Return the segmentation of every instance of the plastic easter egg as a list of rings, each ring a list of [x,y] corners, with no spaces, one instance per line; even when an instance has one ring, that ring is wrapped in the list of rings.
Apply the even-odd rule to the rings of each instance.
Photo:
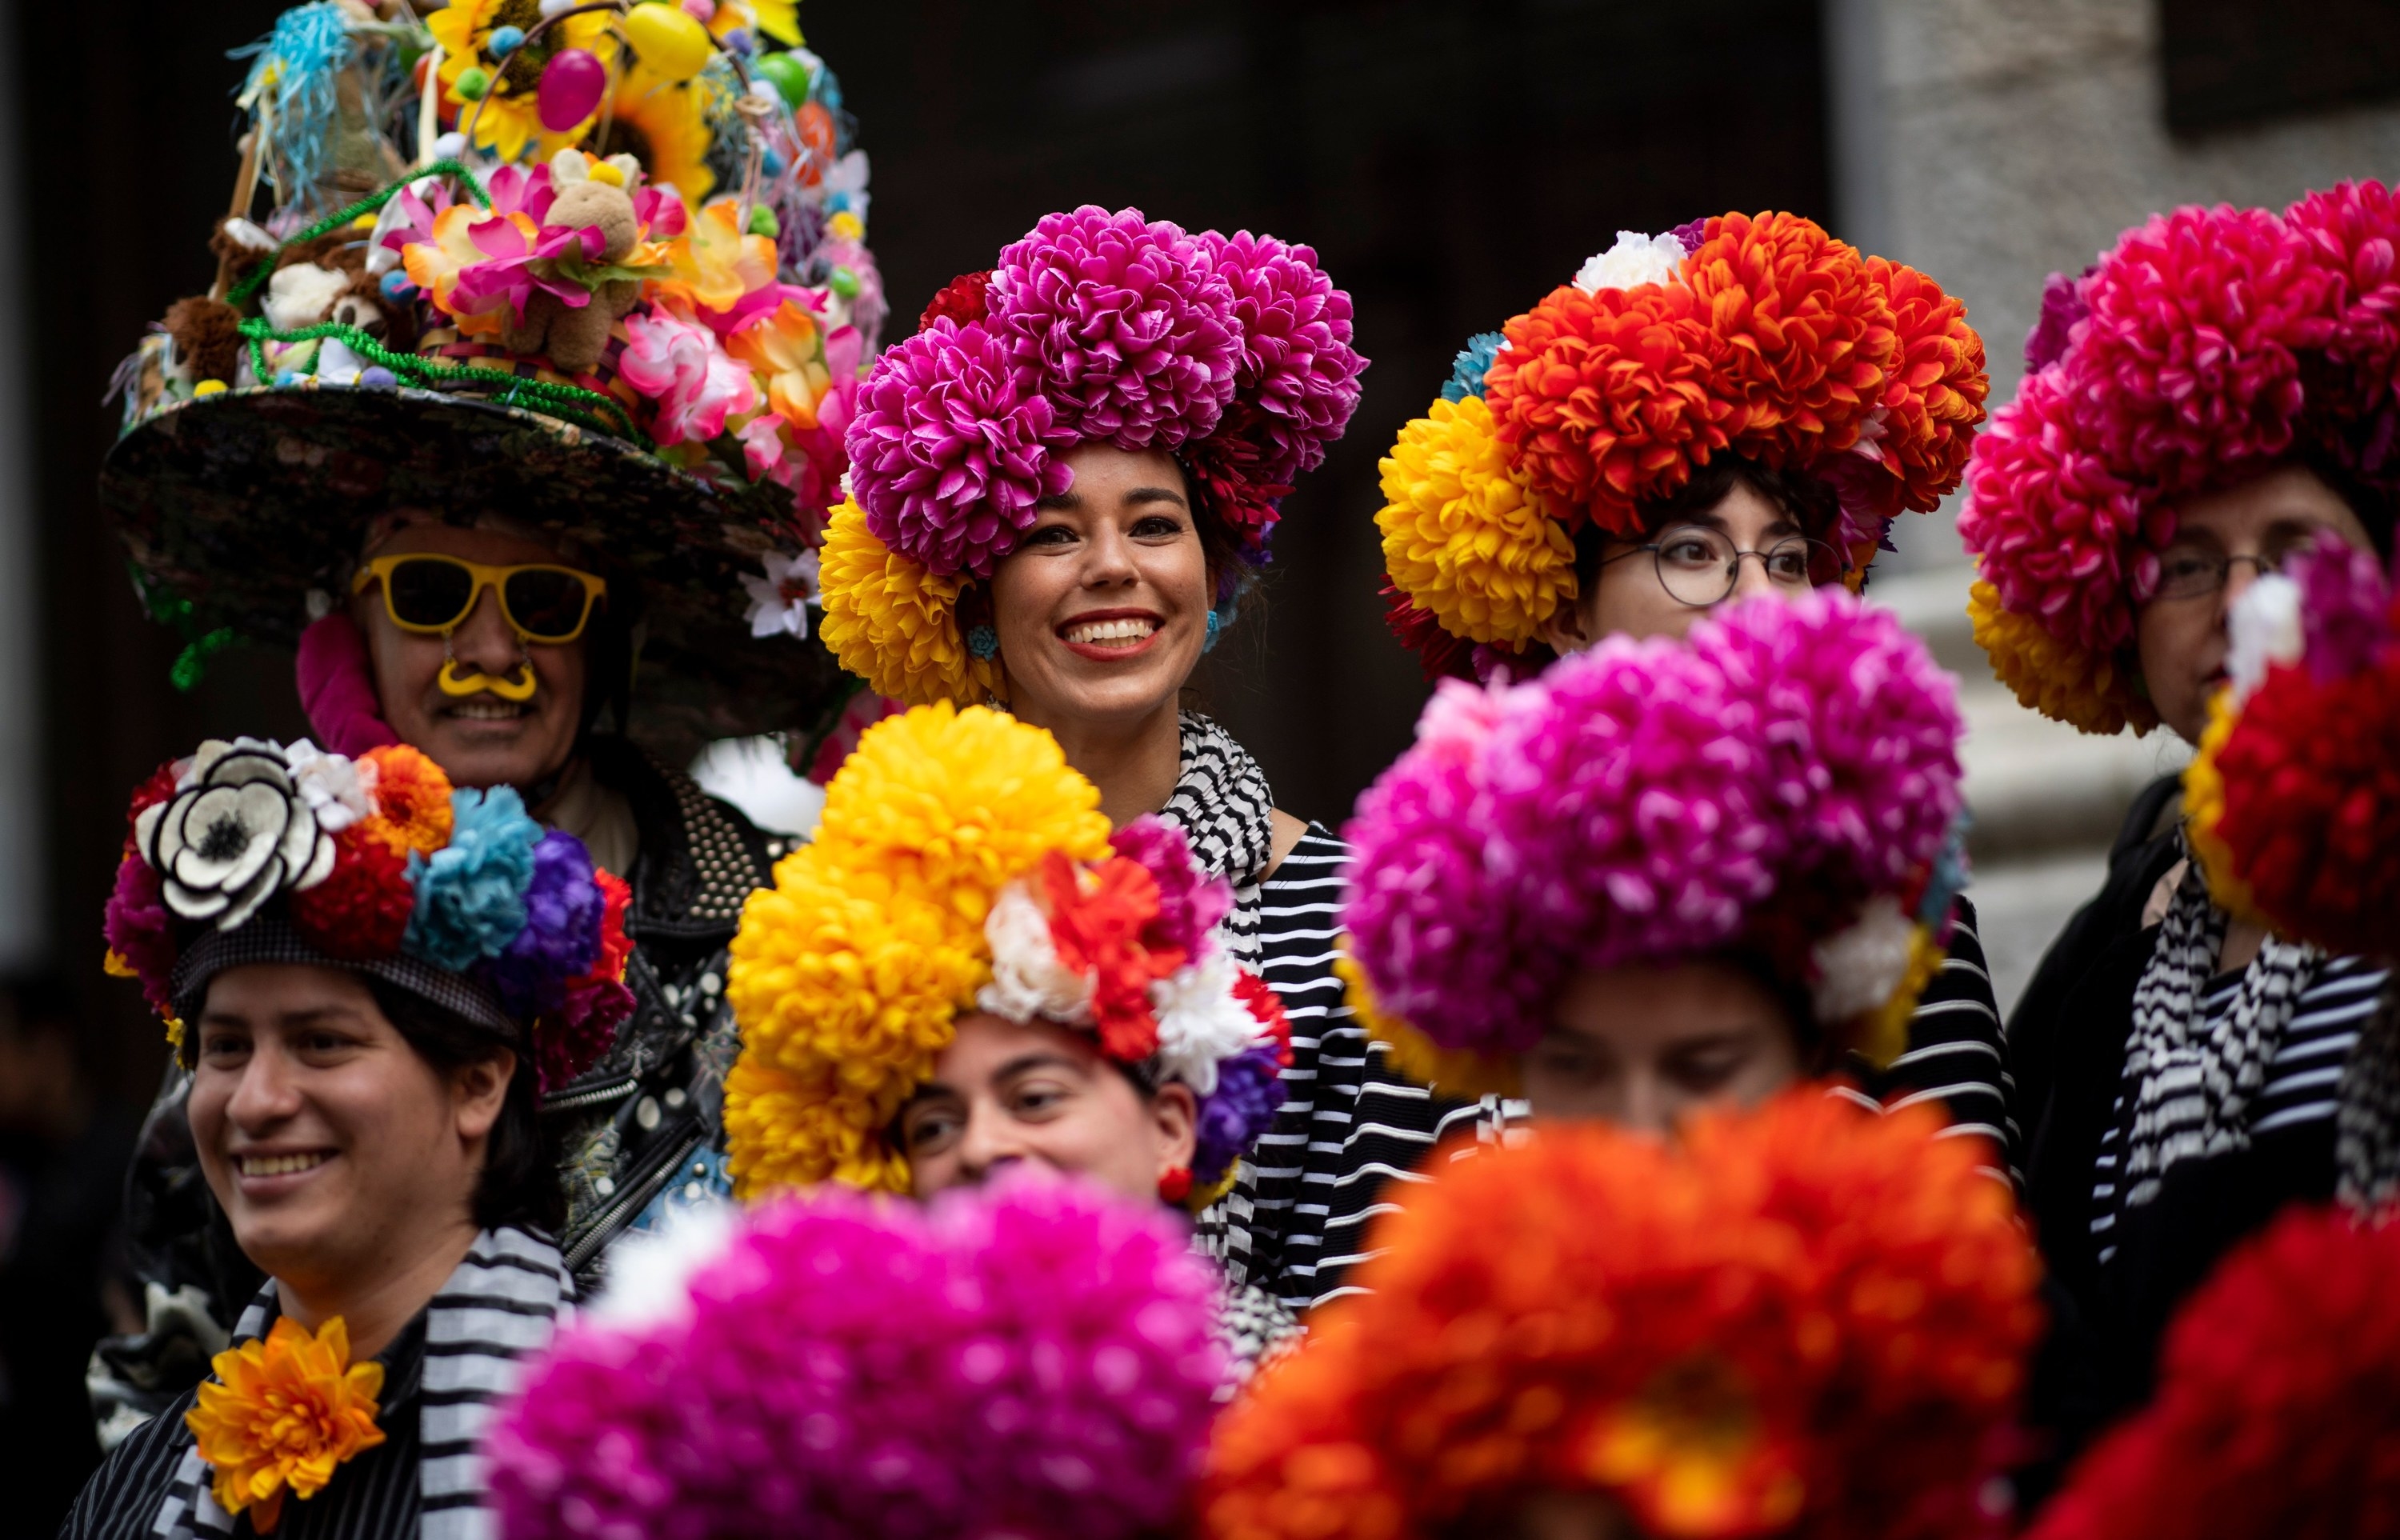
[[[756,44],[753,33],[747,27],[737,27],[723,34],[720,41],[726,50],[739,57],[747,58],[755,51]]]
[[[487,51],[495,58],[505,58],[522,45],[525,39],[524,30],[512,25],[503,25],[493,29],[486,41]]]
[[[480,67],[470,66],[459,74],[453,85],[457,97],[468,102],[480,102],[487,94],[490,84],[490,75]]]
[[[621,24],[624,36],[643,64],[652,73],[670,82],[689,81],[707,64],[714,47],[706,29],[686,10],[660,0],[645,0],[628,11]]]
[[[847,266],[837,266],[832,270],[829,281],[829,287],[835,294],[846,300],[856,298],[861,291],[860,281],[854,271]]]
[[[553,18],[574,7],[581,0],[540,0],[538,8],[540,16],[545,20]]]
[[[753,207],[747,232],[752,235],[764,237],[771,240],[780,236],[780,220],[772,208],[763,204]]]
[[[389,369],[381,365],[370,365],[361,372],[357,381],[359,387],[369,389],[395,389],[398,383],[397,376]]]
[[[382,275],[378,285],[381,293],[386,299],[396,304],[403,303],[415,297],[418,289],[410,279],[404,268],[396,267]]]
[[[716,0],[680,0],[679,8],[704,25],[712,20],[717,8]]]
[[[542,128],[552,132],[566,132],[585,121],[597,110],[607,84],[607,69],[594,54],[583,48],[567,48],[554,55],[544,68],[538,89],[537,108]]]
[[[811,76],[806,63],[788,52],[772,52],[759,58],[751,64],[753,73],[771,83],[789,106],[797,108],[808,100]]]
[[[193,394],[196,398],[203,398],[226,391],[227,387],[222,379],[210,378],[199,381],[194,388]]]

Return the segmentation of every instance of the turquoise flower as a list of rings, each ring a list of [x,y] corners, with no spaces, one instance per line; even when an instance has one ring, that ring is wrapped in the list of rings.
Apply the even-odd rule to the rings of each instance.
[[[412,852],[408,867],[416,899],[403,943],[403,950],[446,970],[462,971],[502,953],[527,924],[526,896],[535,872],[534,852],[544,832],[526,813],[516,791],[501,786],[487,792],[458,788],[451,794],[454,825],[449,844],[430,858]]]
[[[1506,340],[1502,333],[1493,332],[1474,335],[1455,357],[1452,376],[1441,388],[1441,399],[1455,402],[1466,396],[1483,397],[1485,377]]]

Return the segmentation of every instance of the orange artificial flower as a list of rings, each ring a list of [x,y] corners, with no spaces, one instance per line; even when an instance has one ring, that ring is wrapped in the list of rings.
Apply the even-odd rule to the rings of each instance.
[[[1975,430],[1984,418],[1989,384],[1982,338],[1966,320],[1966,305],[1917,271],[1875,256],[1864,262],[1868,278],[1884,288],[1894,318],[1898,349],[1880,402],[1889,415],[1876,448],[1903,482],[1905,506],[1918,511],[1931,511],[1961,481]]]
[[[374,797],[378,811],[360,825],[402,856],[413,850],[429,857],[448,845],[453,826],[450,781],[439,766],[420,751],[407,744],[390,744],[370,750],[360,758],[375,767]]]
[[[379,1363],[350,1364],[347,1325],[336,1315],[313,1335],[289,1316],[279,1317],[267,1336],[216,1355],[211,1365],[215,1380],[199,1386],[197,1405],[184,1416],[201,1459],[212,1467],[211,1492],[229,1516],[250,1510],[252,1530],[263,1534],[277,1527],[285,1492],[306,1501],[328,1484],[338,1465],[386,1440],[375,1422],[385,1370]]]
[[[1857,442],[1883,391],[1898,346],[1892,309],[1881,286],[1872,281],[1858,252],[1801,215],[1775,211],[1754,219],[1737,213],[1710,220],[1704,243],[1687,259],[1685,277],[1713,333],[1726,348],[1727,375],[1718,385],[1733,393],[1739,421],[1730,426],[1739,451],[1774,466],[1846,450]]]
[[[457,320],[461,333],[470,335],[498,335],[507,319],[507,300],[498,297],[482,312],[458,309],[455,291],[462,270],[492,259],[490,253],[474,243],[471,228],[498,217],[514,225],[528,250],[539,238],[539,225],[521,210],[496,216],[470,203],[461,202],[443,211],[435,219],[430,241],[412,242],[403,249],[403,265],[411,282],[426,292],[437,307]]]
[[[726,338],[727,351],[750,367],[764,384],[771,409],[799,429],[817,427],[817,404],[831,388],[821,333],[814,317],[803,307],[787,298],[775,309]]]
[[[738,205],[730,198],[701,209],[690,220],[685,234],[666,245],[665,255],[673,269],[672,276],[652,280],[649,292],[654,297],[680,301],[699,310],[729,312],[745,294],[777,281],[777,259],[774,242],[762,235],[745,235],[737,227]]]

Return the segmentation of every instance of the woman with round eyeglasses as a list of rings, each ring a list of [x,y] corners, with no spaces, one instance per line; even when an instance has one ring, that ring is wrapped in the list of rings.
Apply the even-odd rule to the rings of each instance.
[[[1931,510],[1957,485],[1987,392],[1981,342],[1957,302],[1916,271],[1859,253],[1798,215],[1730,213],[1654,237],[1629,232],[1505,330],[1472,339],[1428,414],[1406,425],[1382,468],[1389,623],[1434,676],[1520,676],[1612,638],[1681,637],[1717,606],[1755,596],[1794,599],[1820,587],[1859,588],[1899,512]],[[1854,1064],[1857,1079],[1887,1103],[1932,1103],[1948,1113],[1951,1134],[1988,1138],[1996,1175],[2015,1163],[2018,1138],[2004,1043],[1970,902],[1960,896],[1948,919],[1948,951],[1920,997],[1901,1055],[1880,1072]],[[1700,1012],[1690,1033],[1650,1042],[1655,1012],[1602,1010],[1599,1029],[1627,1035],[1609,1053],[1657,1065],[1671,1079],[1713,1029]]]
[[[2230,621],[2238,599],[2302,548],[2325,538],[2389,559],[2394,523],[2388,396],[2393,356],[2381,268],[2400,233],[2400,207],[2378,183],[2313,193],[2286,209],[2183,208],[2131,229],[2082,276],[2050,279],[2022,390],[1981,443],[1960,533],[1980,567],[1970,612],[1996,671],[2028,705],[2093,734],[2164,727],[2194,746],[2216,742],[2227,682],[2264,643]],[[2220,907],[2187,833],[2177,777],[2165,777],[2136,799],[2117,842],[2104,890],[2066,924],[2017,1007],[2010,1030],[2040,1132],[2027,1174],[2029,1201],[2047,1261],[2086,1325],[2092,1403],[2052,1411],[2074,1424],[2114,1414],[2148,1396],[2163,1324],[2221,1256],[2288,1204],[2322,1201],[2335,1190],[2338,1108],[2358,1035],[2378,1011],[2388,975],[2376,961],[2332,955]]]

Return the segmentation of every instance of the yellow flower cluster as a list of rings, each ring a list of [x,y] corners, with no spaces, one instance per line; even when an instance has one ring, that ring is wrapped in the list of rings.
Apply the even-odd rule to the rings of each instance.
[[[726,1085],[726,1117],[732,1171],[743,1196],[833,1180],[870,1190],[907,1191],[907,1165],[884,1141],[883,1131],[951,1040],[955,1017],[990,975],[983,922],[999,891],[1055,850],[1081,862],[1105,858],[1110,829],[1093,784],[1071,769],[1050,734],[979,706],[959,710],[945,701],[874,725],[830,784],[816,839],[777,865],[774,886],[752,893],[732,947],[728,990],[745,1044]]]
[[[1493,433],[1492,415],[1480,397],[1467,396],[1456,402],[1437,399],[1426,416],[1408,422],[1380,467],[1385,506],[1375,515],[1391,582],[1452,634],[1480,643],[1515,647],[1536,639],[1545,621],[1576,596],[1573,540],[1547,503],[1509,476],[1507,454]]]
[[[940,577],[890,549],[871,532],[855,499],[847,498],[830,516],[820,557],[823,640],[844,668],[866,680],[878,693],[909,704],[976,702],[998,683],[989,664],[969,656],[955,614],[961,583],[955,578]]]
[[[1471,1098],[1489,1094],[1508,1097],[1521,1096],[1520,1070],[1516,1061],[1440,1046],[1403,1019],[1381,1009],[1364,974],[1347,950],[1345,937],[1335,961],[1335,972],[1345,987],[1347,1002],[1359,1027],[1373,1040],[1386,1044],[1390,1066],[1411,1083],[1439,1089],[1450,1096]]]
[[[1975,641],[1989,656],[1997,676],[2012,690],[2023,704],[2091,734],[2112,735],[2131,725],[2138,734],[2147,733],[2160,723],[2153,707],[2135,688],[2134,682],[2114,660],[2094,655],[2052,637],[2034,618],[2003,609],[1994,585],[1980,579],[1971,586],[1969,611]]]
[[[2249,886],[2235,874],[2232,852],[2219,832],[2226,807],[2226,787],[2217,758],[2240,717],[2230,688],[2220,689],[2210,702],[2208,722],[2193,759],[2184,771],[2182,782],[2186,834],[2216,905],[2236,918],[2264,922]]]

